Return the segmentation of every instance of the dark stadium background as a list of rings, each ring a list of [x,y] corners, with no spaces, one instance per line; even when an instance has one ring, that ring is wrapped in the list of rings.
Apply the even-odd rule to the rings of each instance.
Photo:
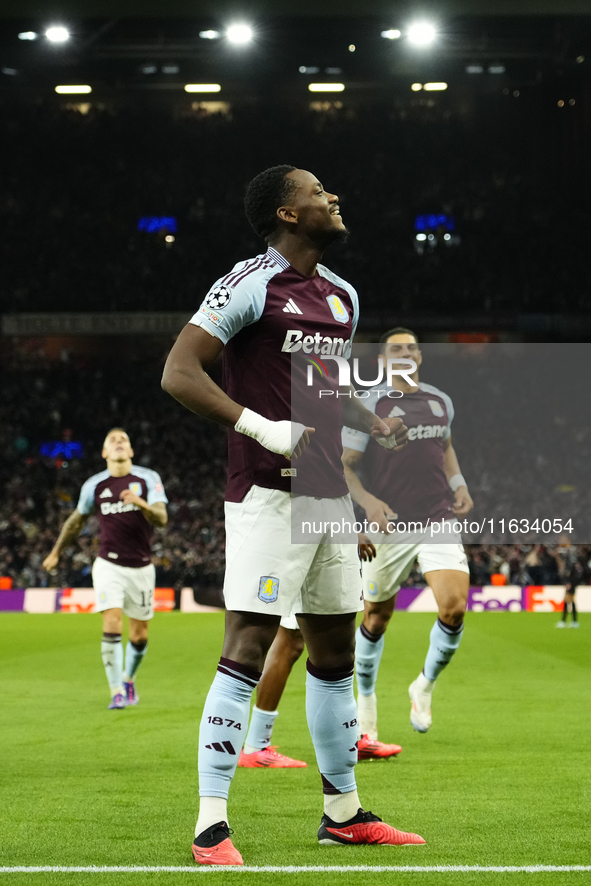
[[[415,15],[407,5],[379,3],[250,3],[241,16],[235,4],[175,1],[165,4],[122,2],[33,3],[5,0],[0,11],[0,121],[4,158],[0,197],[0,308],[2,319],[0,573],[18,587],[39,587],[49,582],[40,565],[87,477],[101,467],[100,443],[113,424],[128,428],[138,461],[160,471],[171,501],[171,522],[156,538],[157,583],[167,587],[191,586],[206,603],[218,600],[223,566],[224,432],[187,414],[159,389],[160,372],[172,340],[213,281],[236,261],[261,250],[242,213],[242,198],[247,181],[265,166],[286,162],[311,168],[340,199],[352,239],[326,256],[329,265],[356,285],[363,300],[359,336],[369,342],[393,325],[411,326],[426,341],[588,342],[591,336],[590,204],[591,92],[591,24],[583,2],[447,3],[422,7],[420,17],[434,20],[439,34],[432,47],[410,48],[403,31]],[[515,584],[559,584],[553,546],[541,547],[533,565],[529,546],[506,544],[470,548],[473,584],[486,584],[500,570]],[[92,522],[49,583],[60,586],[88,587],[97,527]],[[255,32],[253,43],[240,47],[198,37],[200,31],[223,29],[234,19],[248,20]],[[434,240],[416,241],[415,218],[426,213],[455,218],[455,241],[444,240],[445,225],[434,230]],[[42,35],[48,25],[65,25],[72,35],[65,44],[50,45]],[[311,93],[311,81],[345,83],[344,93]],[[213,95],[184,92],[187,83],[220,83],[221,91]],[[56,85],[91,84],[89,95],[56,95]],[[137,229],[140,218],[174,218],[157,232]],[[412,83],[447,82],[446,91],[411,90]],[[588,582],[590,548],[580,547],[582,580]],[[402,28],[402,39],[383,39],[382,30]],[[27,30],[40,34],[39,40],[18,40]]]

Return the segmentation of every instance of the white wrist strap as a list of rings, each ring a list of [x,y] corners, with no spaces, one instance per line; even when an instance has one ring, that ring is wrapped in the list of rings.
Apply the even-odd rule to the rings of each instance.
[[[454,493],[459,487],[463,486],[467,487],[467,483],[465,479],[461,473],[457,473],[449,479],[448,484]]]
[[[234,427],[236,431],[257,440],[263,447],[275,453],[283,455],[287,458],[291,458],[293,451],[305,430],[305,425],[285,420],[281,421],[272,421],[249,409],[245,408]]]

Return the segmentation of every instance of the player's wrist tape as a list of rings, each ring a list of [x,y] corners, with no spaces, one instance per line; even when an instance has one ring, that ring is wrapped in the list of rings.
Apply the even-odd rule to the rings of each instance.
[[[293,451],[305,430],[305,425],[285,420],[279,421],[272,421],[245,407],[234,427],[236,431],[257,440],[263,447],[275,453],[283,455],[287,458],[291,458]]]
[[[399,445],[396,440],[395,433],[391,431],[391,434],[387,436],[378,436],[374,438],[377,443],[384,448],[388,449],[392,449]]]
[[[457,473],[449,479],[448,484],[454,493],[459,487],[463,486],[467,487],[467,483],[465,479],[461,473]]]

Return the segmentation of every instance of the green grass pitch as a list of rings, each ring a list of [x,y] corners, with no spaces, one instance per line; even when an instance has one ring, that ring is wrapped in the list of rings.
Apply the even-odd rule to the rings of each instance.
[[[307,770],[238,770],[231,793],[230,818],[235,843],[249,865],[589,865],[591,723],[589,634],[591,618],[583,616],[580,630],[555,630],[556,615],[493,613],[468,615],[463,645],[434,692],[434,725],[427,735],[416,734],[409,725],[407,688],[422,666],[433,615],[397,613],[388,636],[379,680],[380,738],[401,743],[404,752],[394,761],[360,763],[356,772],[363,805],[398,827],[421,833],[428,841],[425,847],[319,847],[315,837],[322,810],[321,788],[305,718],[303,658],[292,673],[273,737],[284,753],[309,761]],[[100,658],[100,616],[2,614],[1,619],[0,678],[2,689],[0,740],[0,865],[191,865],[190,850],[198,802],[196,765],[198,720],[221,648],[223,615],[170,613],[157,615],[151,627],[150,649],[138,677],[140,706],[122,712],[107,711],[108,691]],[[187,873],[0,873],[1,884],[112,884],[261,884],[410,884],[534,884],[591,883],[591,873],[564,872],[544,873],[251,873],[234,870]]]

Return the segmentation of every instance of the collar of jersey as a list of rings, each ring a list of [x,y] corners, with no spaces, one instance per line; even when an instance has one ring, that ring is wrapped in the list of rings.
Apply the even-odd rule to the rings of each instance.
[[[266,254],[274,261],[281,266],[284,270],[290,267],[290,263],[286,260],[284,256],[276,250],[273,247],[269,246]]]

